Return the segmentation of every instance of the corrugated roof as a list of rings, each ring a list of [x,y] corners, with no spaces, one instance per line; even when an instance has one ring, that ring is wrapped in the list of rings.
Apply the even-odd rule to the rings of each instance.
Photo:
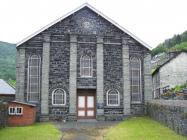
[[[80,10],[85,7],[87,7],[102,17],[107,20],[111,23],[117,27],[121,30],[129,35],[141,44],[150,50],[152,49],[148,44],[144,42],[136,36],[130,32],[126,29],[124,28],[114,21],[99,11],[97,10],[89,4],[87,3],[86,3],[82,5],[76,9],[63,16],[47,25],[41,29],[35,32],[29,36],[17,43],[16,46],[19,46],[27,41],[33,37],[37,35],[43,31],[47,29],[57,23],[63,20],[67,17]]]
[[[0,79],[0,94],[7,94],[8,95],[15,94],[15,89],[12,87],[6,82],[2,79]]]

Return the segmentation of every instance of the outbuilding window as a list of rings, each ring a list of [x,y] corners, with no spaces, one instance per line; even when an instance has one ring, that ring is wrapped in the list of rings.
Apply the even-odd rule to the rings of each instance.
[[[52,105],[66,105],[66,92],[62,89],[58,88],[60,89],[55,89],[52,93]]]
[[[40,98],[40,65],[41,61],[40,56],[36,55],[33,55],[29,57],[28,62],[28,89],[27,87],[28,93],[28,101],[33,102],[38,102]]]
[[[21,107],[9,107],[9,115],[22,115],[23,113],[23,108]]]
[[[118,90],[114,89],[110,89],[109,91],[108,89],[107,96],[107,106],[119,106],[120,104],[120,96]]]
[[[141,103],[142,99],[141,90],[141,60],[137,57],[131,57],[130,62],[130,66],[131,82],[131,103]]]
[[[87,55],[83,56],[80,58],[80,76],[83,77],[92,77],[92,57]]]

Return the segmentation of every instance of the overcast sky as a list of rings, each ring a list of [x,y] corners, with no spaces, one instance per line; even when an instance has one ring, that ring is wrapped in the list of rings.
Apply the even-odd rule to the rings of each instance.
[[[135,35],[148,44],[152,47],[154,47],[167,38],[171,37],[175,34],[179,34],[187,30],[187,0],[0,0],[0,40],[12,43],[16,43],[56,19],[73,10],[81,5],[86,2],[90,4],[98,10],[115,21]]]

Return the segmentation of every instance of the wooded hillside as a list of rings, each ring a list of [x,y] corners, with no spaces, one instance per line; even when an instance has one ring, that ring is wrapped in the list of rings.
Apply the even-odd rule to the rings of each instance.
[[[14,80],[16,79],[15,73],[16,65],[15,67],[16,57],[16,45],[14,44],[9,43],[0,41],[0,79],[3,79],[7,81]]]
[[[156,48],[152,50],[152,54],[155,55],[159,53],[171,51],[187,51],[187,31],[183,32],[183,33],[179,35],[175,35],[171,38],[170,39],[166,39],[163,43],[159,44]]]

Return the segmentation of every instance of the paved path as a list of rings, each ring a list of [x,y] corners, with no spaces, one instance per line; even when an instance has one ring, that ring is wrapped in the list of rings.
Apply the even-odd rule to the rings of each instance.
[[[99,121],[97,122],[65,122],[67,123],[59,122],[54,122],[57,127],[62,131],[63,135],[62,140],[103,140],[104,135],[108,128],[117,124],[119,122],[112,121],[114,122],[103,121]]]

